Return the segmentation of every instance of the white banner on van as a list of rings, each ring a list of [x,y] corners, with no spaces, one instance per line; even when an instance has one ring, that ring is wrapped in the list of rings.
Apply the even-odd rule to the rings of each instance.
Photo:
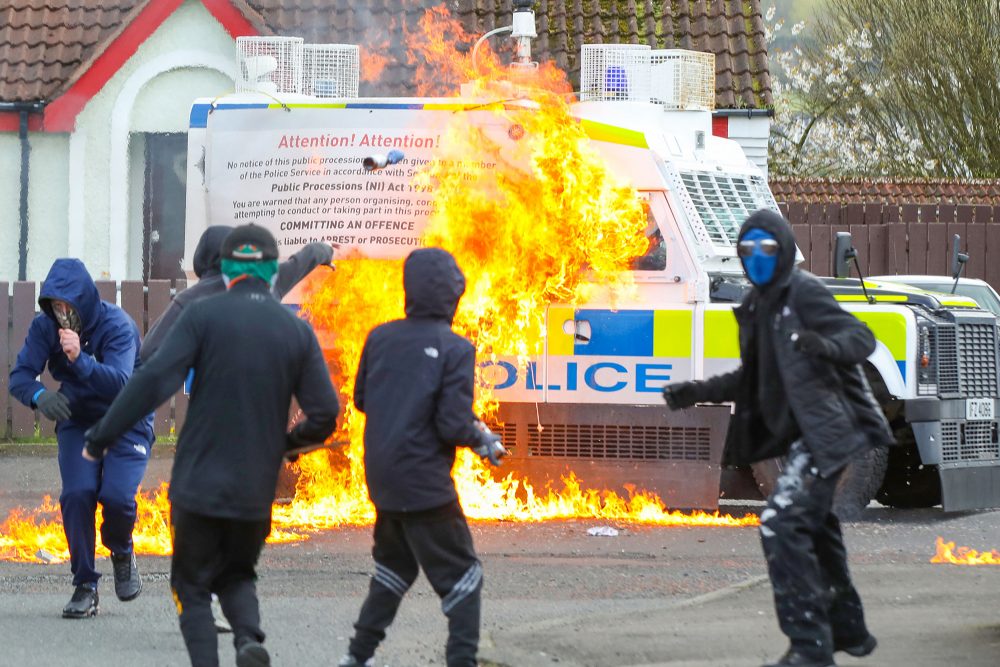
[[[433,209],[433,193],[413,183],[413,176],[437,157],[442,135],[455,111],[406,108],[292,108],[290,112],[279,108],[220,108],[209,116],[206,151],[206,185],[209,190],[209,224],[261,224],[276,236],[282,257],[286,257],[312,241],[341,244],[340,257],[355,250],[370,258],[400,258],[421,244],[420,236]],[[496,162],[485,155],[454,164],[473,181],[493,170]],[[496,125],[498,118],[483,112],[465,112],[465,120]],[[363,165],[367,158],[377,166],[370,170]],[[399,158],[394,165],[385,158]]]

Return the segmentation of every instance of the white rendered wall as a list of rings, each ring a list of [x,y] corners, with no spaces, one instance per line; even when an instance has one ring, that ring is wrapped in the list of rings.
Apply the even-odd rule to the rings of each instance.
[[[69,199],[68,172],[68,156],[69,136],[65,134],[34,133],[29,136],[31,142],[28,207],[29,216],[26,275],[28,280],[40,280],[44,278],[55,259],[68,256],[68,229],[66,223]]]
[[[20,170],[20,144],[17,132],[2,132],[0,136],[0,281],[15,281],[18,276],[19,212]]]

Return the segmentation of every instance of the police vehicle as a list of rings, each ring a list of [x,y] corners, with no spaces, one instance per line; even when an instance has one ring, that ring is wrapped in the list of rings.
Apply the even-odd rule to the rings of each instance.
[[[659,393],[667,382],[704,378],[737,367],[739,354],[733,309],[748,287],[735,251],[736,233],[749,212],[777,206],[763,174],[734,140],[713,136],[714,62],[710,54],[627,45],[585,45],[582,54],[581,94],[571,109],[611,168],[634,185],[647,204],[652,252],[634,263],[635,292],[621,303],[549,304],[543,353],[522,364],[512,357],[484,362],[483,375],[501,402],[499,429],[512,452],[509,465],[536,479],[554,479],[572,471],[589,487],[654,489],[672,507],[716,508],[721,498],[759,498],[772,488],[781,461],[765,462],[748,469],[722,470],[719,462],[731,407],[702,406],[668,415]],[[501,147],[518,137],[511,121],[484,108],[482,100],[457,98],[358,98],[358,49],[343,45],[306,45],[294,37],[238,38],[240,68],[235,95],[195,101],[190,114],[186,264],[205,226],[253,221],[269,226],[287,254],[311,240],[327,240],[376,258],[403,257],[417,245],[432,204],[428,193],[409,187],[414,169],[432,159],[441,133],[456,117],[481,126]],[[887,505],[911,507],[941,504],[946,511],[1000,506],[1000,451],[996,403],[1000,395],[996,318],[966,298],[843,277],[828,281],[838,300],[871,328],[879,342],[865,370],[902,446],[853,463],[842,479],[837,508],[847,517],[876,497]],[[518,6],[511,28],[521,59],[534,31],[531,10]],[[496,155],[473,156],[476,169],[488,169]]]

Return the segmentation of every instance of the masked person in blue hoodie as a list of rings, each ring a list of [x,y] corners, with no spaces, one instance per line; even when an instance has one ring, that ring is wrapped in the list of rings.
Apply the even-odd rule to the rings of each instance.
[[[103,507],[102,542],[111,552],[116,594],[122,602],[138,597],[142,584],[133,550],[132,533],[136,516],[135,494],[144,474],[154,438],[151,413],[134,423],[116,440],[101,463],[83,460],[84,432],[102,417],[140,363],[140,333],[134,321],[118,306],[101,300],[95,284],[83,263],[75,258],[55,260],[42,286],[39,302],[42,312],[34,318],[10,376],[10,393],[27,407],[36,408],[46,418],[55,421],[62,488],[60,502],[75,591],[63,611],[64,618],[83,618],[97,614],[99,573],[95,566],[95,513],[98,502]],[[47,366],[59,389],[48,389],[37,379]]]
[[[748,216],[739,233],[737,250],[752,289],[734,313],[738,323],[741,368],[700,381],[675,383],[664,387],[664,398],[671,409],[685,408],[699,402],[734,402],[734,412],[727,435],[722,464],[736,466],[785,455],[784,469],[760,519],[760,534],[772,584],[779,626],[791,642],[785,656],[765,667],[832,667],[836,650],[860,657],[872,653],[877,643],[866,627],[862,604],[848,571],[846,550],[833,504],[837,483],[847,464],[871,448],[892,444],[893,436],[859,366],[875,349],[875,337],[862,322],[841,308],[821,280],[795,267],[796,247],[791,227],[780,214],[764,208]]]

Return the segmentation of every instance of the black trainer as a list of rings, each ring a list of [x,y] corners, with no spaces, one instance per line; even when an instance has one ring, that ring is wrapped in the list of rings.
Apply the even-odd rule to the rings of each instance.
[[[800,653],[791,647],[777,662],[767,663],[762,667],[837,667],[832,659],[819,659]]]
[[[835,642],[835,651],[842,651],[854,657],[864,657],[869,655],[874,651],[877,646],[877,640],[873,635],[869,634],[861,643],[848,646]]]
[[[63,618],[85,618],[97,615],[99,610],[99,596],[96,588],[86,584],[77,586],[70,600],[63,609],[62,614]]]
[[[268,652],[261,643],[253,640],[246,640],[239,645],[236,654],[236,663],[237,667],[269,667],[271,663]]]
[[[142,589],[142,580],[137,567],[134,551],[126,554],[112,554],[111,559],[114,573],[115,591],[119,601],[129,601],[135,599],[140,593]]]

